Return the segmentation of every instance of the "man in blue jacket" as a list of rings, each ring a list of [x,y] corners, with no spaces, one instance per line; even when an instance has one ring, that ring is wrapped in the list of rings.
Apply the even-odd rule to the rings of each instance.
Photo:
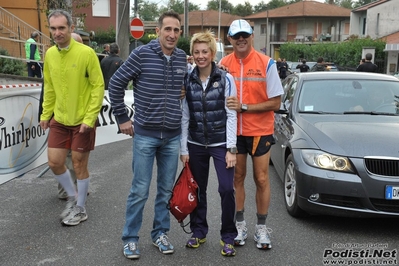
[[[126,258],[135,259],[140,257],[138,244],[139,238],[138,234],[142,224],[144,206],[147,200],[152,176],[153,163],[155,158],[157,163],[157,193],[155,201],[153,227],[151,233],[153,243],[164,254],[170,254],[175,251],[167,236],[170,226],[170,216],[167,205],[170,198],[177,170],[179,153],[182,115],[180,97],[184,76],[187,71],[186,53],[176,47],[181,31],[181,20],[178,13],[170,10],[160,15],[156,32],[159,38],[139,47],[132,51],[125,63],[115,72],[110,81],[108,88],[113,112],[117,120],[121,133],[133,136],[133,179],[126,207],[126,219],[122,237],[124,246],[123,251]],[[131,79],[133,80],[135,105],[134,121],[127,112],[124,101],[125,89]]]

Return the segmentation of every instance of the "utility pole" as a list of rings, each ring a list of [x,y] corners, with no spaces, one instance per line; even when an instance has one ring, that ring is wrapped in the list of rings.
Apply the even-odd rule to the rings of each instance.
[[[266,36],[265,47],[266,45],[265,50],[265,55],[268,54],[269,54],[270,57],[272,57],[271,52],[269,49],[270,48],[269,45],[269,41],[268,37],[269,33],[268,31],[269,27],[269,13],[267,8],[266,26],[265,33]]]
[[[188,38],[189,34],[189,21],[188,17],[189,13],[189,2],[188,0],[184,0],[184,37],[187,38]]]
[[[129,29],[130,21],[130,0],[117,0],[117,12],[116,35],[116,42],[120,48],[120,52],[119,56],[124,60],[128,59],[129,53],[129,45],[130,27]],[[138,14],[137,13],[137,0],[134,0],[135,4],[134,15]]]
[[[219,15],[218,20],[218,41],[222,41],[220,39],[220,35],[221,19],[221,0],[219,0],[219,8],[218,17]]]

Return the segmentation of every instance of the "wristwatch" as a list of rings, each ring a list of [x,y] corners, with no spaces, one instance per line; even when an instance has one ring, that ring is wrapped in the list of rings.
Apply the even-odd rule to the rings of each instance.
[[[235,147],[231,147],[233,148],[227,148],[227,149],[230,153],[235,154],[237,153],[237,148]]]
[[[248,108],[247,104],[241,104],[241,112],[244,112],[248,110]]]

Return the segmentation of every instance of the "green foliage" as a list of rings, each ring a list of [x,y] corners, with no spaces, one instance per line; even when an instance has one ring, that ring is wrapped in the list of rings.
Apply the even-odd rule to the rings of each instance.
[[[97,44],[92,48],[95,48],[96,52],[100,52],[104,49],[102,49],[103,44],[115,42],[116,37],[115,32],[115,31],[111,26],[107,31],[103,31],[99,30],[96,34],[95,41],[91,43],[93,43]],[[190,39],[184,38],[185,37],[180,37],[178,42],[177,47],[183,50],[188,54],[189,54],[190,46]],[[152,40],[157,38],[155,31],[147,31],[144,35],[139,41],[144,44],[148,43]],[[131,35],[129,39],[130,43],[134,41],[135,41]]]
[[[286,1],[284,0],[273,0],[269,1],[267,5],[267,9],[269,9],[269,10],[281,7],[287,5]]]
[[[180,37],[178,41],[177,47],[185,51],[188,56],[190,53],[190,39],[182,37]]]
[[[356,8],[370,3],[373,2],[378,1],[376,0],[358,0],[354,3],[353,7]]]
[[[157,36],[155,32],[146,32],[142,38],[140,40],[143,44],[147,44],[148,43],[152,40],[157,38]],[[134,41],[134,39],[132,38],[130,38],[130,42]]]
[[[227,0],[221,0],[221,12],[226,13],[227,13],[231,14],[234,9],[234,6]],[[214,10],[218,11],[219,9],[219,0],[209,0],[207,4],[207,10]]]
[[[200,10],[200,6],[196,4],[189,2],[189,12],[194,11]]]
[[[183,14],[184,12],[184,0],[169,0],[165,11],[168,10],[173,10],[179,14]]]
[[[238,5],[234,7],[233,15],[238,15],[244,17],[252,14],[253,13],[253,9],[250,3],[250,2],[247,1],[243,4],[238,4]]]
[[[95,36],[94,40],[102,47],[102,45],[100,44],[112,43],[116,41],[116,32],[112,25],[107,29],[109,30],[104,30],[100,28],[98,28],[95,32]]]
[[[265,11],[269,8],[267,8],[267,4],[262,0],[262,1],[258,3],[258,4],[254,6],[254,13],[258,13],[264,11]]]
[[[352,0],[341,0],[339,4],[339,6],[343,7],[344,8],[352,9],[352,8],[354,4]]]
[[[16,60],[0,57],[0,73],[6,74],[17,75],[22,76],[24,72],[26,69],[26,65],[23,61]],[[7,50],[4,49],[0,47],[0,55],[9,56],[10,56]]]
[[[384,59],[385,55],[383,51],[385,47],[385,42],[378,40],[373,40],[370,38],[358,39],[357,36],[351,36],[347,41],[340,43],[327,42],[314,44],[295,44],[291,42],[281,45],[280,50],[280,57],[285,58],[289,61],[297,61],[300,59],[304,58],[308,61],[317,61],[317,57],[323,57],[324,61],[329,62],[333,62],[342,67],[356,67],[361,58],[363,47],[375,47],[375,60]]]
[[[138,9],[138,13],[140,14],[140,18],[145,21],[155,21],[159,15],[158,7],[156,3],[152,3],[149,1],[145,1],[139,0]]]
[[[44,11],[47,15],[49,14],[51,10],[60,9],[67,10],[65,11],[72,12],[72,8],[74,8],[74,10],[78,10],[81,8],[85,8],[89,6],[97,0],[72,0],[68,1],[52,0],[37,0],[38,4],[42,7],[42,11]],[[83,22],[86,15],[86,14],[77,12],[72,15],[75,17],[79,17]]]

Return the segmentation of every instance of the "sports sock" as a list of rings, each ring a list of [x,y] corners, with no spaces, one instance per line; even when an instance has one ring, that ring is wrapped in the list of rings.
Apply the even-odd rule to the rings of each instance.
[[[75,186],[73,183],[69,170],[67,169],[64,173],[59,175],[55,175],[55,177],[67,193],[68,197],[76,197],[76,193]]]
[[[242,211],[236,211],[236,222],[240,222],[244,221],[244,210],[240,210]]]
[[[82,207],[84,210],[85,206],[85,202],[86,202],[89,185],[90,177],[86,177],[88,178],[80,180],[78,179],[77,181],[78,193],[77,204],[75,205]]]
[[[256,216],[257,214],[257,224],[260,225],[265,225],[266,223],[267,214],[263,215],[261,215],[257,213]]]

